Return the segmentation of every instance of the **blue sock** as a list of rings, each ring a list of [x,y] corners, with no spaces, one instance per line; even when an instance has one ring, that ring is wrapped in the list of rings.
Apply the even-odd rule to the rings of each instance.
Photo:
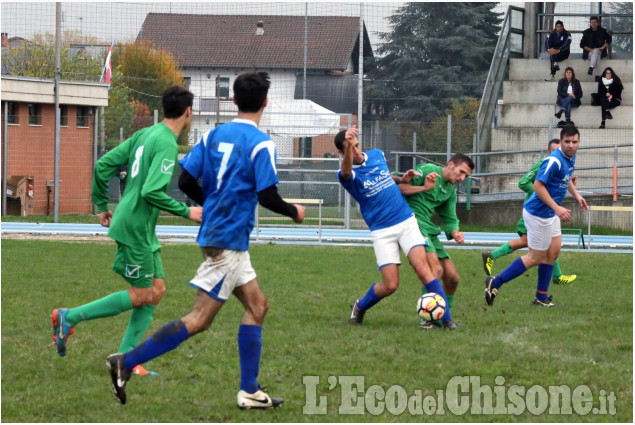
[[[497,276],[495,278],[492,284],[492,287],[497,289],[501,287],[505,283],[523,274],[527,269],[522,261],[522,258],[517,258],[504,270]]]
[[[379,302],[382,298],[378,297],[375,293],[374,288],[376,284],[375,283],[371,285],[369,290],[363,298],[358,301],[358,307],[361,311],[365,311],[369,309]]]
[[[127,352],[123,360],[123,367],[130,370],[137,366],[155,358],[165,353],[174,349],[189,337],[188,331],[183,322],[179,319],[168,324],[163,327],[144,342],[132,350]]]
[[[435,279],[424,285],[427,291],[427,292],[431,292],[436,293],[442,296],[446,304],[446,309],[444,314],[441,320],[444,322],[452,320],[450,312],[449,304],[443,289],[442,285],[436,277]]]
[[[261,355],[262,341],[262,327],[255,325],[245,325],[241,324],[239,328],[238,337],[238,344],[240,360],[241,378],[240,389],[252,394],[259,390],[259,386],[257,380]]]
[[[553,265],[547,264],[540,264],[538,267],[538,279],[536,297],[539,299],[544,300],[548,298],[547,292],[551,281],[553,270]]]

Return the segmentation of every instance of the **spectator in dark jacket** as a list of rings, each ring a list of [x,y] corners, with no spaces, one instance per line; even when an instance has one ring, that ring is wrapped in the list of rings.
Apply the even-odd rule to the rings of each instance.
[[[594,69],[599,65],[600,59],[606,57],[608,54],[608,47],[612,41],[612,37],[607,31],[607,30],[600,26],[598,17],[590,17],[590,27],[584,31],[581,39],[580,46],[583,50],[583,59],[590,58],[590,66],[587,73],[592,76]]]
[[[566,122],[561,121],[557,126],[570,125],[574,124],[571,120],[571,109],[576,108],[580,106],[583,93],[580,82],[576,79],[574,70],[570,67],[566,67],[564,74],[564,78],[560,79],[558,83],[557,94],[557,104],[561,109],[554,115],[559,119],[561,118],[563,111],[565,114]]]
[[[619,77],[616,75],[611,67],[608,67],[602,72],[601,79],[598,83],[598,93],[601,104],[602,114],[602,119],[600,127],[601,129],[605,128],[605,119],[613,119],[613,118],[609,110],[618,106],[621,104],[621,96],[623,89],[623,85]]]
[[[570,53],[571,35],[569,32],[565,30],[562,21],[558,20],[555,24],[555,29],[547,37],[545,41],[545,50],[550,54],[551,71],[550,76],[545,80],[548,81],[554,80],[556,72],[561,69],[560,68],[557,63],[568,58]]]

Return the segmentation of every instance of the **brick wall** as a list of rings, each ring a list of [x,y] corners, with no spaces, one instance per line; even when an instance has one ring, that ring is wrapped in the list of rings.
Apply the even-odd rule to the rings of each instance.
[[[18,175],[34,177],[34,195],[26,215],[47,215],[47,180],[54,180],[55,142],[55,121],[54,104],[39,104],[41,109],[41,125],[29,125],[29,111],[27,103],[16,103],[17,124],[9,124],[7,134],[2,136],[2,150],[6,140],[8,149],[7,162],[7,176]],[[87,116],[86,123],[87,127],[77,127],[77,107],[69,104],[66,108],[67,114],[67,125],[60,128],[60,177],[59,214],[91,214],[91,198],[94,122],[94,113]],[[54,188],[51,188],[48,211],[52,215],[54,211]],[[1,113],[4,124],[4,104]]]

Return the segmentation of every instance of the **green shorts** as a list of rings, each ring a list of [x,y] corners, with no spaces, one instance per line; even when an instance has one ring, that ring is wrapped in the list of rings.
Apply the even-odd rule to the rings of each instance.
[[[525,226],[524,219],[521,217],[517,224],[516,229],[516,230],[519,235],[520,236],[525,235],[527,234],[527,230]]]
[[[424,237],[426,237],[428,241],[428,245],[425,248],[426,253],[436,253],[439,259],[450,258],[449,254],[447,252],[441,242],[438,238],[438,235],[429,235],[422,233]]]
[[[133,248],[123,244],[117,243],[118,247],[113,266],[113,270],[124,278],[129,283],[134,287],[145,288],[151,287],[154,278],[164,278],[165,274],[163,268],[160,253],[160,249],[153,252]]]

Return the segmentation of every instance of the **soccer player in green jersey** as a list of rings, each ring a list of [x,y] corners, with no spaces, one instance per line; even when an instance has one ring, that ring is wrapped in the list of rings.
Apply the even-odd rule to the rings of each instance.
[[[527,236],[527,230],[522,216],[515,228],[520,238],[511,240],[500,247],[490,252],[482,252],[483,265],[485,272],[488,276],[492,276],[493,266],[496,260],[513,252],[519,249],[528,247]],[[530,198],[534,191],[533,187],[536,176],[544,159],[543,158],[532,166],[532,168],[519,180],[518,187],[526,193],[525,202]],[[557,258],[554,263],[552,279],[553,283],[558,284],[570,284],[578,277],[574,274],[570,275],[563,275]],[[549,154],[559,147],[560,143],[560,139],[554,138],[548,144],[547,154]],[[577,178],[573,177],[572,181],[575,186]]]
[[[471,158],[461,153],[456,153],[444,167],[433,164],[419,164],[414,168],[420,175],[415,177],[408,183],[404,183],[399,185],[401,191],[414,213],[423,236],[427,238],[429,244],[425,248],[427,261],[436,277],[443,281],[443,288],[450,308],[452,307],[459,279],[456,268],[449,255],[438,238],[442,230],[430,220],[435,212],[442,220],[445,233],[448,240],[453,239],[460,244],[464,243],[464,235],[459,229],[459,222],[456,212],[456,194],[455,185],[464,180],[470,175],[474,168],[474,164]],[[440,323],[421,321],[421,328],[440,328]],[[426,179],[428,175],[435,175],[435,183],[433,187],[426,186]]]
[[[161,210],[199,222],[202,215],[202,207],[190,207],[169,197],[167,191],[178,160],[177,138],[184,128],[191,125],[193,94],[182,87],[175,86],[164,90],[162,101],[165,118],[161,123],[139,130],[128,139],[105,155],[96,163],[93,178],[92,198],[98,209],[101,225],[109,227],[108,236],[117,241],[117,251],[112,269],[124,278],[131,286],[128,290],[120,291],[76,308],[57,308],[51,313],[57,351],[60,356],[65,356],[67,340],[77,324],[83,321],[113,316],[132,309],[130,320],[118,352],[127,352],[138,344],[150,325],[155,307],[165,293],[164,274],[160,253],[160,246],[155,230],[157,219]],[[108,211],[108,183],[122,165],[128,165],[126,189],[114,213]],[[146,374],[145,370],[139,368],[139,374]]]

